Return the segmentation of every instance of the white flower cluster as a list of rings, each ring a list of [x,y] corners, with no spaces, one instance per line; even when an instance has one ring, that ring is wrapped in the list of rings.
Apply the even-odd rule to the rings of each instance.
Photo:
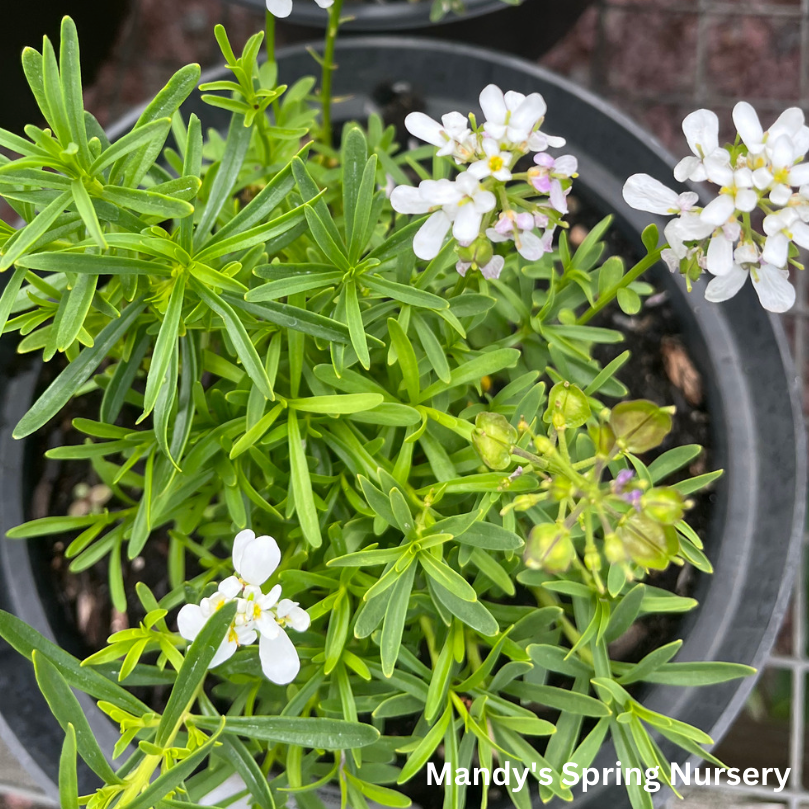
[[[437,147],[439,156],[451,156],[463,169],[454,179],[424,180],[418,187],[398,186],[391,192],[391,204],[397,212],[407,214],[431,214],[414,239],[414,251],[419,258],[430,260],[438,254],[450,229],[458,252],[457,270],[463,276],[470,268],[480,270],[485,278],[498,278],[504,264],[503,256],[495,255],[492,243],[512,241],[525,260],[535,261],[551,249],[555,227],[566,212],[571,177],[576,176],[577,162],[573,156],[553,157],[545,152],[549,147],[564,147],[564,139],[543,134],[541,128],[547,108],[543,97],[537,93],[526,95],[512,91],[504,93],[496,85],[489,85],[480,93],[480,105],[486,120],[480,125],[456,111],[444,115],[440,123],[421,112],[410,113],[404,123],[411,134]],[[529,201],[524,193],[510,194],[505,185],[513,180],[529,183],[532,197],[537,192],[548,197],[543,202]],[[516,172],[516,161],[530,152],[535,152],[534,165],[523,172]]]
[[[658,214],[676,214],[664,230],[669,246],[662,255],[672,271],[679,269],[691,283],[705,270],[714,276],[704,291],[707,301],[720,302],[735,296],[749,275],[763,307],[774,312],[785,312],[795,303],[795,291],[789,280],[788,264],[799,266],[793,244],[809,249],[809,163],[802,162],[809,148],[809,131],[800,108],[791,108],[782,113],[768,130],[764,131],[754,108],[742,101],[733,109],[733,120],[739,135],[735,144],[719,147],[719,120],[713,112],[703,109],[689,114],[682,126],[692,153],[675,166],[674,175],[678,181],[710,182],[720,187],[718,195],[702,209],[694,192],[679,194],[644,173],[631,176],[624,187],[624,198],[632,207]]]
[[[234,600],[238,601],[237,614],[210,665],[212,669],[231,657],[239,646],[249,646],[259,637],[259,656],[264,675],[275,684],[283,685],[292,682],[300,670],[299,656],[285,630],[288,626],[301,633],[310,627],[309,614],[290,599],[281,599],[281,585],[276,585],[265,595],[261,587],[279,566],[281,553],[275,538],[257,535],[247,528],[236,535],[233,547],[233,565],[238,575],[229,577],[220,583],[216,592],[198,605],[184,605],[178,615],[178,630],[185,639],[193,641],[212,614]]]

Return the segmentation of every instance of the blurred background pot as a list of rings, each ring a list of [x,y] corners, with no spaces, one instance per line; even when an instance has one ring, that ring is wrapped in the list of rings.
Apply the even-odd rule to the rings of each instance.
[[[658,268],[650,279],[669,296],[682,327],[683,340],[704,381],[712,428],[712,464],[727,471],[716,489],[711,522],[705,540],[706,552],[715,567],[714,576],[700,576],[695,594],[701,607],[686,616],[677,632],[685,641],[678,660],[724,660],[760,666],[773,644],[787,604],[803,526],[806,483],[806,450],[795,375],[780,322],[761,308],[750,284],[729,303],[718,306],[704,302],[700,289],[689,295],[678,277]],[[481,88],[492,81],[505,89],[543,93],[549,108],[548,131],[568,138],[568,151],[578,156],[580,174],[575,193],[601,214],[615,214],[615,229],[637,249],[649,215],[627,209],[620,194],[627,174],[643,171],[670,183],[672,160],[646,133],[601,100],[538,67],[509,56],[426,40],[374,37],[338,42],[334,94],[346,100],[335,106],[335,120],[363,119],[382,105],[397,115],[398,96],[390,97],[390,88],[406,85],[409,103],[436,117],[453,109],[478,111],[477,98]],[[53,795],[62,733],[39,694],[28,662],[0,643],[0,732],[48,791]],[[0,340],[0,372],[6,381],[0,392],[0,536],[27,518],[39,461],[32,456],[30,443],[14,441],[11,431],[34,397],[40,366],[14,354],[13,340]],[[64,615],[59,616],[52,593],[43,585],[42,554],[37,542],[14,542],[0,541],[0,604],[67,649],[77,646]],[[700,689],[648,688],[643,701],[649,707],[700,727],[719,740],[743,705],[755,682],[751,679]],[[279,51],[280,80],[288,84],[312,72],[313,63],[304,46]],[[606,794],[597,788],[578,798],[577,806],[629,806],[623,791],[613,788]],[[103,748],[110,750],[117,734],[103,715],[87,700],[85,706]],[[227,119],[194,96],[183,110],[201,115],[205,127],[223,127]],[[614,766],[615,752],[606,747],[594,766]],[[137,111],[111,130],[115,137],[137,118]]]
[[[433,0],[374,0],[369,2],[346,0],[341,15],[347,19],[340,30],[352,34],[408,32],[443,40],[453,40],[495,49],[533,59],[539,58],[569,31],[593,0],[525,0],[516,5],[500,0],[463,0],[465,10],[459,14],[449,12],[437,22],[430,21]],[[327,27],[328,11],[319,7],[313,0],[295,0],[290,18],[277,21],[279,34],[289,43],[316,38]],[[259,9],[265,9],[265,0],[232,0],[237,3]]]

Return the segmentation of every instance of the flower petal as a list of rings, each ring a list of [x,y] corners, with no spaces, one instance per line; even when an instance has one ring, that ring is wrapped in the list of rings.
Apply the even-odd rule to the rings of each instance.
[[[743,212],[751,212],[757,207],[758,201],[758,196],[751,188],[742,188],[737,191],[735,198],[735,205],[737,209]]]
[[[791,231],[794,242],[805,249],[809,249],[809,226],[803,222],[797,221],[791,225]]]
[[[508,112],[502,90],[494,84],[490,84],[483,89],[480,95],[479,100],[481,108],[486,118],[487,122],[499,124],[504,123]]]
[[[178,630],[181,636],[187,640],[193,641],[206,623],[206,618],[203,614],[199,605],[187,604],[180,609],[177,619]]]
[[[716,276],[720,276],[728,274],[733,269],[733,243],[720,231],[711,240],[707,252],[707,270]]]
[[[479,235],[482,219],[482,213],[477,210],[474,204],[467,203],[459,208],[454,222],[452,231],[454,238],[461,242],[470,243]]]
[[[647,174],[636,174],[629,177],[623,187],[623,199],[633,208],[658,214],[670,214],[678,209],[678,194],[659,181]]]
[[[238,647],[238,643],[235,639],[235,631],[229,629],[227,634],[221,644],[210,663],[209,668],[214,668],[229,659],[236,651]]]
[[[784,233],[779,231],[767,237],[762,255],[762,259],[767,263],[779,267],[783,267],[787,264],[789,246],[790,242],[788,238]]]
[[[269,578],[281,562],[281,552],[275,539],[269,536],[259,536],[245,546],[237,563],[234,557],[234,566],[241,577],[250,584],[261,585]]]
[[[804,114],[800,108],[796,107],[791,107],[783,111],[769,129],[769,136],[770,140],[786,135],[790,138],[798,133],[804,124],[805,119]]]
[[[228,599],[236,598],[242,591],[243,587],[237,576],[230,576],[223,580],[218,587],[219,592]]]
[[[444,130],[441,124],[422,112],[410,112],[405,119],[405,127],[411,135],[435,146],[439,147],[444,146],[447,140],[446,136],[443,134]]]
[[[429,211],[431,204],[424,200],[418,188],[402,185],[394,188],[390,196],[391,205],[396,212],[404,214],[423,214]]]
[[[725,301],[731,298],[737,294],[744,284],[748,275],[747,271],[735,264],[730,272],[722,276],[715,277],[707,286],[705,290],[705,299],[711,302],[717,303]]]
[[[764,134],[757,114],[755,110],[749,103],[742,101],[734,106],[732,117],[737,130],[745,144],[751,151],[757,152],[761,150]]]
[[[705,157],[718,148],[718,141],[719,123],[717,115],[712,111],[705,109],[701,109],[687,115],[682,124],[682,128],[692,152],[699,157]]]
[[[532,93],[527,96],[523,100],[512,114],[509,123],[510,127],[521,129],[531,130],[534,126],[545,114],[547,110],[547,106],[544,99],[540,93]]]
[[[283,18],[287,17],[290,15],[292,8],[292,0],[266,0],[266,5],[267,9],[273,16]]]
[[[754,288],[759,297],[761,304],[766,310],[777,313],[782,313],[791,309],[795,302],[796,296],[795,289],[789,281],[789,274],[787,270],[783,270],[768,264],[763,264],[757,271],[758,279],[753,277]]]
[[[263,673],[272,682],[279,685],[285,685],[291,683],[300,671],[300,660],[294,645],[285,632],[282,631],[276,638],[271,639],[262,635],[259,642],[259,655]]]
[[[451,221],[445,212],[440,210],[431,215],[415,235],[413,243],[413,249],[416,256],[424,260],[431,260],[438,254],[443,244],[445,236],[451,225]]]
[[[536,261],[540,259],[544,253],[544,247],[541,240],[537,235],[530,231],[523,231],[519,236],[519,242],[518,251],[521,256],[528,261]]]
[[[790,168],[789,177],[788,175],[789,184],[793,186],[801,186],[809,183],[809,163],[801,163]]]
[[[234,539],[232,555],[234,566],[237,570],[243,553],[247,545],[255,539],[255,533],[250,529],[244,529],[238,533]]]
[[[505,263],[505,260],[502,256],[496,255],[484,266],[480,270],[483,277],[489,280],[495,280],[499,278]]]
[[[733,214],[735,210],[735,202],[734,198],[727,194],[722,194],[707,205],[703,210],[700,216],[703,221],[716,226],[724,225]]]
[[[683,182],[690,180],[697,182],[704,182],[707,178],[707,174],[701,159],[693,155],[689,155],[678,162],[674,169],[674,177],[679,182]]]

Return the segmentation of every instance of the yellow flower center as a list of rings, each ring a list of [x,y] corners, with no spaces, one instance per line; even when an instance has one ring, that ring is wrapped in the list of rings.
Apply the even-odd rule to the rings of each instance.
[[[504,167],[504,162],[503,158],[499,155],[495,155],[489,158],[488,164],[491,171],[494,172],[500,171]]]

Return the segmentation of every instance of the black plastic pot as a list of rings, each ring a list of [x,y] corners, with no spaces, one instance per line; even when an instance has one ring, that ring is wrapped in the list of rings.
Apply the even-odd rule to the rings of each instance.
[[[539,58],[566,34],[593,0],[523,0],[517,7],[502,0],[464,0],[465,10],[462,14],[449,13],[441,21],[434,23],[429,19],[433,0],[392,0],[388,2],[366,2],[350,0],[344,5],[342,30],[354,34],[370,33],[417,32],[422,36],[470,43],[534,59]],[[286,43],[312,39],[322,35],[328,21],[328,11],[319,7],[313,0],[295,0],[290,18],[278,21],[278,31]],[[266,0],[234,0],[240,4],[263,10]]]
[[[718,306],[705,303],[700,290],[688,295],[678,277],[662,271],[654,279],[668,292],[681,322],[684,340],[704,379],[711,417],[713,462],[727,471],[717,489],[705,550],[717,570],[713,576],[701,576],[696,596],[701,606],[686,617],[679,631],[685,642],[678,660],[728,660],[760,667],[771,648],[788,601],[803,526],[806,489],[806,450],[796,378],[780,322],[762,309],[749,285],[730,302]],[[425,111],[435,116],[453,109],[476,110],[479,90],[492,81],[505,89],[542,92],[549,106],[548,131],[568,138],[568,150],[580,159],[576,192],[601,212],[616,214],[615,226],[637,247],[649,216],[629,209],[620,198],[626,175],[642,171],[670,182],[672,160],[651,137],[599,99],[540,68],[510,57],[451,44],[389,38],[369,38],[339,43],[335,95],[348,99],[335,107],[336,120],[362,119],[374,108],[373,91],[380,83],[406,81],[426,99]],[[37,691],[28,662],[0,646],[0,732],[52,792],[62,735]],[[27,470],[25,445],[11,439],[11,429],[31,403],[38,368],[21,368],[5,340],[0,343],[0,371],[6,378],[0,393],[0,532],[25,520],[33,482]],[[751,679],[700,689],[651,688],[643,701],[650,707],[702,728],[719,740],[741,708],[755,681]],[[35,572],[36,544],[4,541],[0,545],[1,605],[69,648],[71,644],[46,606],[53,595],[38,591]],[[312,70],[312,59],[302,46],[279,53],[281,80],[291,82]],[[577,806],[629,806],[621,789],[588,792]],[[114,731],[97,709],[90,705],[89,716],[105,749],[111,749]],[[225,121],[195,98],[187,107],[201,115],[206,126],[219,126]],[[605,747],[597,766],[614,766],[615,752]]]

